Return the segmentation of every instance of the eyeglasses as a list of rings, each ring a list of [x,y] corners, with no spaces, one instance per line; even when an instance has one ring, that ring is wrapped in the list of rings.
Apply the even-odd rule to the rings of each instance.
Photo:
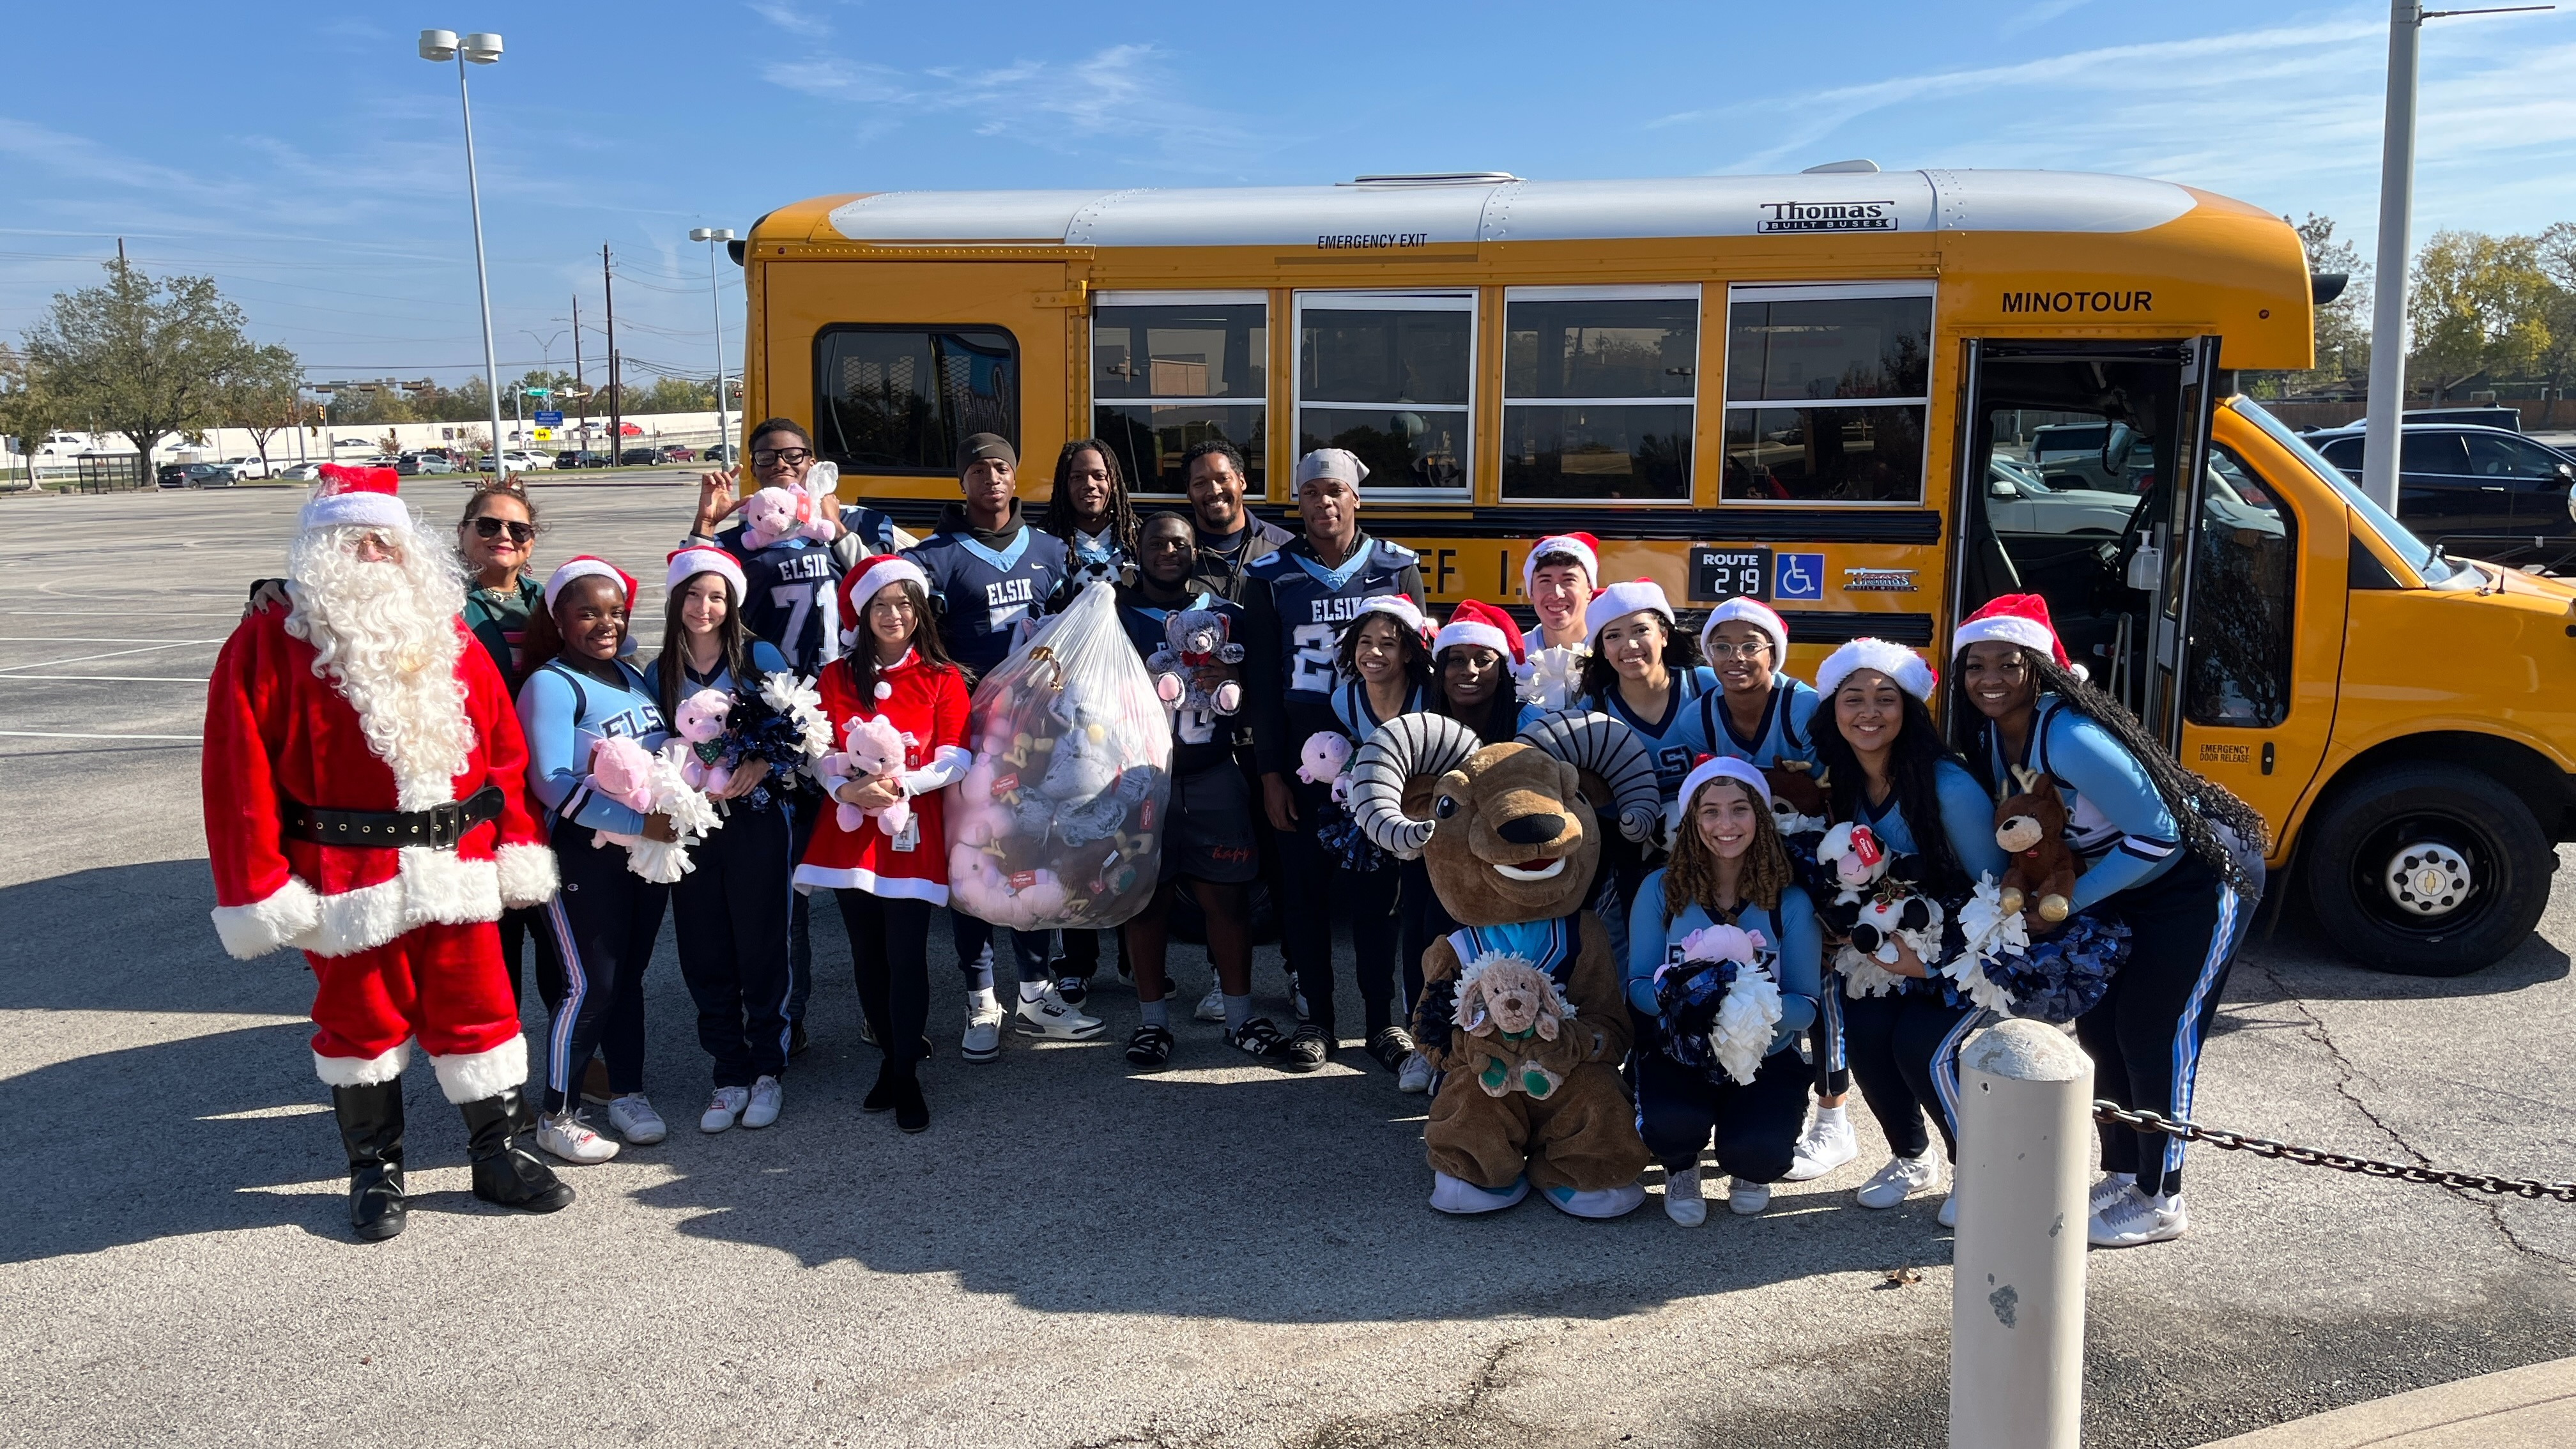
[[[1767,639],[1731,645],[1720,642],[1711,642],[1708,652],[1712,661],[1732,659],[1748,662],[1756,661],[1769,652],[1771,646]]]
[[[511,541],[524,545],[534,537],[535,529],[531,523],[504,520],[488,516],[481,516],[470,521],[478,536],[485,539],[496,538],[506,531]]]
[[[750,453],[751,460],[756,467],[766,468],[779,465],[794,466],[811,460],[814,456],[812,450],[801,448],[783,449],[755,449]]]

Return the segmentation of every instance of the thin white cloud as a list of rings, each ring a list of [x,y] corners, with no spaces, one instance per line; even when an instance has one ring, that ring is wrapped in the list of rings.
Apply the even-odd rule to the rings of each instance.
[[[2085,5],[2090,0],[2041,0],[2009,17],[1998,28],[1998,35],[2007,38],[2029,31]]]
[[[831,33],[831,25],[820,16],[811,13],[788,0],[747,0],[747,7],[773,25],[790,33],[811,38],[825,37]]]

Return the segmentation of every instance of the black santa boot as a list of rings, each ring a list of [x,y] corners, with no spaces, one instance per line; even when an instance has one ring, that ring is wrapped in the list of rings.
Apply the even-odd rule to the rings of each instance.
[[[557,1179],[548,1166],[518,1140],[522,1109],[520,1089],[514,1087],[488,1098],[464,1104],[460,1108],[468,1130],[473,1196],[485,1201],[533,1212],[554,1212],[572,1203],[575,1190]]]
[[[350,1222],[356,1236],[362,1241],[380,1241],[398,1235],[406,1225],[403,1151],[404,1113],[400,1078],[382,1083],[332,1087],[334,1111],[350,1165]]]

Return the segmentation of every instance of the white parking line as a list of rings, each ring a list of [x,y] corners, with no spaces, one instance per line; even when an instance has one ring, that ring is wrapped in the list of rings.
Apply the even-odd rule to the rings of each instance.
[[[0,677],[9,677],[17,670],[49,668],[74,662],[82,662],[188,646],[202,641],[181,641],[177,643],[154,644],[139,648],[101,652],[89,655],[35,662],[14,666],[0,666]]]
[[[150,682],[195,684],[202,685],[210,682],[204,677],[172,676],[86,676],[82,675],[5,673],[0,675],[0,680],[73,681],[84,682]]]
[[[0,737],[14,737],[95,740],[136,740],[200,742],[200,736],[191,735],[139,734],[108,734],[7,730],[0,730]]]

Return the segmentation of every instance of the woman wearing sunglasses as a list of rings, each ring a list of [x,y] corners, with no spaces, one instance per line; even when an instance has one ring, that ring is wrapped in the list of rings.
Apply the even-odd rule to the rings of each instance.
[[[457,547],[469,579],[462,621],[490,655],[514,699],[524,679],[520,650],[532,613],[543,605],[543,584],[529,573],[537,529],[535,506],[515,479],[497,479],[481,483],[467,500],[457,533]],[[545,907],[504,908],[497,925],[515,1001],[523,999],[521,963],[526,942],[545,929]],[[539,993],[551,1010],[562,991],[540,950],[538,972]]]

